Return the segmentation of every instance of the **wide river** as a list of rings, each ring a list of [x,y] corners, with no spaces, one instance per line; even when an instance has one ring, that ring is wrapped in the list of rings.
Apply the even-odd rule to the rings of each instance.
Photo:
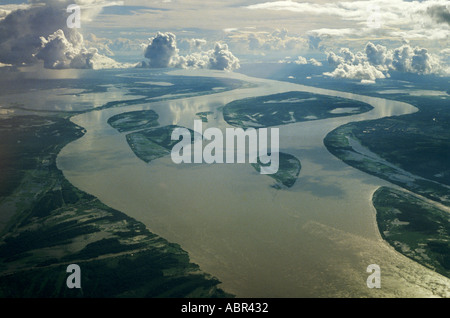
[[[322,143],[326,134],[335,128],[348,122],[412,113],[418,110],[407,103],[275,81],[253,78],[239,74],[207,71],[176,71],[171,74],[236,78],[255,84],[255,88],[244,88],[215,94],[95,111],[72,117],[72,121],[88,130],[84,137],[67,145],[59,154],[57,164],[71,183],[98,198],[106,204],[144,223],[150,231],[180,245],[201,268],[221,280],[222,289],[241,297],[450,297],[450,280],[401,255],[382,239],[378,231],[371,196],[378,187],[389,183],[348,166],[330,154]],[[270,177],[258,174],[249,164],[175,165],[168,156],[147,164],[137,158],[128,145],[124,135],[107,125],[108,118],[119,113],[138,110],[152,109],[160,115],[160,125],[176,124],[191,128],[197,112],[210,111],[214,113],[203,126],[224,129],[228,127],[219,108],[234,100],[288,91],[303,91],[348,98],[369,103],[375,108],[367,113],[331,119],[303,122],[280,126],[280,150],[295,155],[301,160],[302,170],[296,183],[291,189],[277,190],[269,186],[274,182]],[[381,289],[369,289],[365,283],[369,275],[366,270],[371,263],[381,267]]]

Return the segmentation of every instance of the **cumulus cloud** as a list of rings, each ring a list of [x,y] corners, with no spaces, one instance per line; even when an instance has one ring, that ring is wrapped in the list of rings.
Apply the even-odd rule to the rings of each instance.
[[[329,64],[335,67],[339,66],[341,64],[348,64],[355,65],[359,64],[365,60],[365,56],[362,52],[358,52],[355,54],[348,48],[341,48],[340,51],[340,55],[337,55],[337,54],[333,52],[329,52],[327,55],[327,59]]]
[[[279,61],[279,63],[282,63],[291,64],[291,63],[299,65],[304,65],[309,64],[315,66],[322,66],[322,63],[313,58],[307,59],[305,57],[301,56],[297,56],[297,57],[295,60],[290,57],[286,57],[285,59]]]
[[[82,35],[75,29],[68,28],[66,22],[69,14],[66,10],[68,4],[77,3],[83,7],[83,17],[90,18],[104,6],[116,3],[98,0],[80,0],[76,1],[62,0],[44,0],[40,1],[32,0],[29,5],[16,8],[8,13],[0,22],[0,62],[17,66],[35,64],[40,60],[44,60],[44,66],[48,68],[85,68],[118,67],[118,63],[101,55],[94,49],[85,47]]]
[[[168,32],[166,33],[158,32],[156,36],[149,39],[149,43],[145,49],[144,56],[149,60],[142,62],[141,67],[160,68],[172,67],[181,68],[195,68],[193,69],[207,68],[211,69],[232,71],[239,68],[239,59],[232,54],[228,47],[228,45],[217,42],[212,50],[196,52],[185,56],[180,55],[177,47],[176,36],[172,33]],[[206,44],[206,40],[196,41],[202,46]]]
[[[79,69],[91,69],[114,68],[118,68],[122,66],[121,64],[108,57],[98,54],[98,50],[94,48],[88,49],[83,46],[83,39],[82,35],[78,33],[77,41],[72,42],[68,40],[62,30],[58,30],[47,38],[41,37],[41,48],[35,56],[39,59],[44,61],[44,67],[51,69],[66,69],[70,68]]]
[[[293,63],[300,65],[304,65],[308,63],[306,58],[302,57],[303,56],[298,56],[296,60]]]
[[[383,65],[390,64],[391,59],[388,55],[387,48],[381,45],[374,45],[374,44],[370,42],[366,45],[365,49],[365,53],[367,57],[368,62],[373,65]]]
[[[44,62],[44,67],[51,69],[92,69],[119,68],[130,67],[130,64],[122,64],[104,55],[98,53],[97,48],[86,48],[84,42],[82,34],[76,31],[71,33],[69,38],[65,35],[63,30],[59,29],[47,38],[40,36],[41,46],[37,52],[33,56]]]
[[[367,82],[368,81],[373,82],[377,79],[386,77],[382,72],[368,62],[364,62],[360,64],[351,64],[343,63],[338,65],[336,69],[332,72],[328,72],[323,74],[325,75],[337,78],[341,78],[356,79]]]
[[[13,11],[7,15],[4,19],[0,21],[0,62],[18,65],[35,63],[36,59],[34,56],[41,47],[41,43],[40,36],[47,37],[62,27],[67,34],[72,34],[72,30],[64,26],[66,22],[63,14],[61,14],[60,7],[52,6],[42,6],[40,7],[31,7],[27,9],[21,9]]]
[[[75,41],[75,45],[66,38],[62,30],[58,30],[47,38],[41,36],[41,49],[35,55],[37,58],[44,61],[44,67],[54,69],[77,68],[89,68],[88,62],[95,52],[93,51],[86,50],[78,45],[81,40]]]
[[[416,47],[412,48],[409,44],[405,44],[400,47],[390,50],[383,46],[368,42],[363,52],[359,51],[356,53],[351,52],[348,48],[342,48],[339,55],[333,52],[328,52],[328,62],[331,66],[335,67],[334,71],[325,73],[325,75],[337,78],[342,78],[357,79],[366,82],[373,82],[377,79],[389,77],[389,72],[392,71],[406,72],[420,74],[431,74],[444,75],[448,74],[448,69],[442,61],[437,56],[430,53],[426,48]]]
[[[209,55],[209,61],[211,69],[222,70],[227,70],[231,71],[240,67],[239,61],[229,50],[227,44],[216,43],[214,50],[210,51],[208,55]]]
[[[150,43],[145,50],[144,55],[149,61],[149,67],[156,68],[165,68],[170,66],[178,56],[179,49],[178,51],[176,44],[176,38],[174,34],[169,32],[165,33],[158,32],[156,36],[150,39]]]
[[[414,73],[423,74],[439,74],[445,72],[443,67],[440,62],[439,58],[429,53],[427,49],[418,47],[413,48],[408,45],[403,46],[395,49],[393,55],[393,59],[392,64],[395,70]]]
[[[310,58],[308,61],[308,63],[314,66],[322,66],[322,63],[313,58]]]
[[[330,65],[336,68],[338,66],[343,63],[344,63],[344,59],[340,56],[339,56],[333,52],[329,52],[327,55],[327,59],[329,64]]]

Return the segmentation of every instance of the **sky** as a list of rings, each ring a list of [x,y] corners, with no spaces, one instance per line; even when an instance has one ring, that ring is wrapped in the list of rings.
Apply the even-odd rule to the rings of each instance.
[[[47,68],[61,69],[72,68],[91,68],[128,67],[132,66],[147,67],[209,68],[233,71],[246,62],[275,62],[320,65],[325,62],[334,67],[334,71],[328,72],[328,76],[360,79],[366,81],[388,77],[391,70],[427,74],[448,75],[450,55],[450,0],[407,1],[403,0],[339,1],[320,0],[316,1],[213,0],[41,0],[0,0],[0,65],[28,65],[40,62]],[[71,29],[66,26],[67,13],[65,9],[70,4],[78,4],[81,9],[81,28]]]

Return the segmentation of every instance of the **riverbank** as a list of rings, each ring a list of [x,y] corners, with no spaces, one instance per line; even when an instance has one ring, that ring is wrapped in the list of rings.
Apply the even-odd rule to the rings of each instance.
[[[89,193],[94,194],[107,204],[141,221],[153,232],[181,245],[201,268],[217,277],[226,291],[244,297],[389,297],[446,296],[449,284],[448,280],[396,252],[380,238],[374,218],[374,211],[371,201],[372,193],[385,182],[349,167],[329,153],[323,144],[323,140],[330,131],[348,122],[411,113],[417,109],[405,103],[281,82],[250,78],[238,74],[206,71],[193,72],[177,71],[177,75],[212,76],[238,78],[258,86],[204,96],[136,105],[122,109],[103,110],[99,113],[76,116],[71,119],[88,130],[85,136],[65,147],[58,158],[58,165],[72,183]],[[250,165],[222,165],[176,166],[166,157],[154,160],[149,164],[140,161],[129,148],[126,138],[107,124],[107,119],[124,111],[152,110],[158,113],[161,126],[175,124],[189,128],[199,112],[212,112],[215,116],[209,116],[206,127],[229,128],[221,115],[220,108],[233,100],[296,90],[341,97],[365,102],[373,106],[373,110],[363,114],[280,126],[281,150],[299,158],[302,164],[302,172],[296,183],[289,189],[277,190],[270,187],[272,180],[260,175]],[[367,265],[376,263],[383,267],[384,287],[380,290],[369,290],[365,284]],[[120,185],[113,184],[110,180],[120,180]],[[410,268],[406,274],[398,268]]]

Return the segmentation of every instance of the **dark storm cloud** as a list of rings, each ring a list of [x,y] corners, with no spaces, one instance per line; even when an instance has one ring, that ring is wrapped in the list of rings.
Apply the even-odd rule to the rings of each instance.
[[[39,60],[44,61],[44,68],[96,68],[119,67],[119,63],[98,53],[95,48],[86,48],[81,34],[76,28],[68,28],[67,19],[70,14],[66,11],[68,5],[76,1],[63,0],[63,1],[56,0],[36,1],[32,0],[29,7],[12,11],[4,19],[0,20],[0,63],[11,64],[16,66],[36,64]],[[96,0],[85,0],[81,3],[100,6],[100,2]]]
[[[435,22],[442,23],[446,23],[450,25],[450,9],[448,6],[440,5],[437,5],[427,8],[427,14],[429,15],[437,21]]]
[[[59,5],[47,6],[32,7],[28,9],[20,9],[12,12],[2,20],[0,22],[0,62],[16,65],[36,63],[36,57],[34,56],[39,50],[41,46],[41,37],[47,37],[59,29],[62,29],[66,35],[70,38],[74,36],[74,32],[66,27],[66,21],[67,17],[63,12],[63,7]]]

